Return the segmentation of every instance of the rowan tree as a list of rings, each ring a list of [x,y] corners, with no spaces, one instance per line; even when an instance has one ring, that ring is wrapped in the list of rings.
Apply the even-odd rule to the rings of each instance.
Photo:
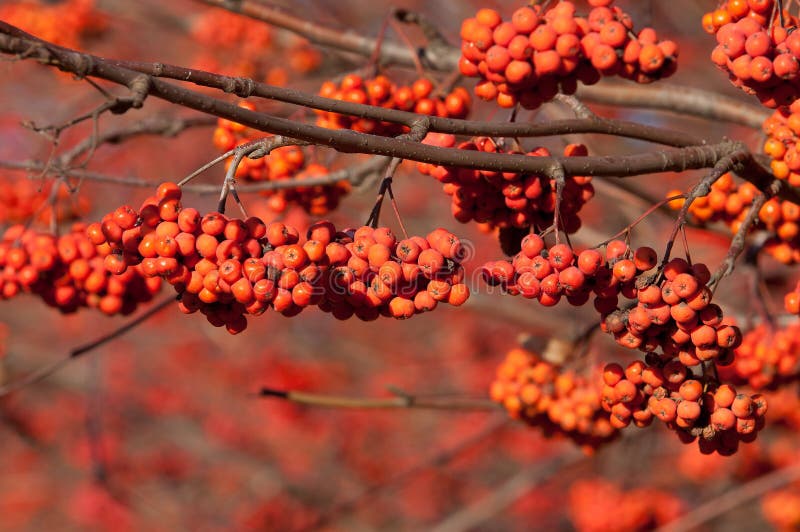
[[[0,425],[6,450],[0,477],[0,510],[9,529],[275,529],[364,528],[645,530],[735,526],[799,527],[800,463],[792,442],[798,429],[800,276],[800,12],[795,2],[772,0],[641,2],[621,0],[547,0],[509,5],[447,2],[274,4],[261,0],[184,0],[169,3],[108,0],[21,0],[0,2],[0,52],[4,58],[0,123]]]

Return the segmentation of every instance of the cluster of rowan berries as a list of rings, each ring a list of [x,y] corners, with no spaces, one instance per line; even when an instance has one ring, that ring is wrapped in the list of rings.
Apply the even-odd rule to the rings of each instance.
[[[248,58],[264,54],[272,43],[272,28],[266,23],[256,23],[248,17],[222,9],[212,9],[204,12],[193,22],[191,32],[193,37],[201,44],[210,49],[220,48],[234,50]]]
[[[23,0],[0,5],[0,19],[31,33],[44,40],[64,47],[75,48],[80,47],[81,39],[98,34],[105,30],[108,24],[107,17],[96,9],[94,0],[68,0],[56,3],[42,0]]]
[[[768,25],[773,16],[775,5],[774,0],[722,0],[717,9],[705,13],[701,21],[703,29],[710,34],[716,34],[723,25],[739,21],[744,18],[751,18],[764,26]],[[796,19],[785,10],[783,14],[785,24],[789,26],[796,26]]]
[[[305,154],[299,146],[284,146],[273,149],[268,155],[254,159],[246,157],[241,160],[235,172],[235,178],[247,181],[261,182],[265,181],[300,180],[310,177],[320,177],[328,174],[329,170],[325,166],[315,163],[307,164]],[[349,182],[343,180],[332,184],[303,186],[299,182],[296,187],[262,191],[261,194],[267,197],[267,205],[274,213],[282,213],[291,205],[298,205],[313,216],[322,216],[337,208],[340,201],[351,189]],[[220,151],[225,152],[258,139],[264,138],[264,134],[253,131],[241,124],[225,119],[219,119],[213,137],[214,144]],[[241,107],[251,110],[256,108],[249,102],[240,102]],[[232,158],[227,164],[232,164]]]
[[[711,187],[708,195],[696,198],[690,206],[688,212],[691,219],[698,224],[705,224],[719,221],[728,226],[733,233],[737,232],[744,221],[755,198],[761,192],[750,182],[736,183],[731,174],[725,173]],[[763,251],[784,264],[792,264],[800,262],[800,205],[773,197],[767,200],[760,208],[755,223],[750,230],[763,230],[770,234],[763,244]],[[669,202],[669,206],[676,210],[683,206],[684,200],[679,199]],[[681,193],[677,190],[671,190],[667,196],[671,197]]]
[[[139,265],[145,277],[163,277],[181,294],[180,309],[187,313],[201,311],[214,326],[225,326],[233,335],[247,327],[246,315],[259,315],[270,308],[289,316],[296,315],[309,306],[316,306],[340,319],[356,316],[363,320],[373,320],[381,315],[404,318],[435,308],[440,301],[460,306],[470,294],[463,281],[464,271],[459,261],[463,258],[463,248],[458,238],[443,229],[438,229],[423,238],[416,236],[399,241],[388,228],[362,228],[338,233],[330,222],[317,222],[308,231],[308,239],[301,244],[298,230],[278,222],[267,225],[255,216],[242,221],[217,212],[202,215],[195,209],[181,207],[181,189],[171,182],[158,186],[156,196],[146,199],[139,211],[123,205],[86,229],[90,239],[96,246],[108,246],[112,252],[104,259],[107,270],[116,275],[124,274],[131,265]]]
[[[764,418],[767,408],[767,399],[760,394],[750,395],[738,393],[732,385],[722,384],[715,387],[702,377],[695,376],[690,368],[677,360],[662,362],[656,360],[654,364],[637,361],[632,362],[625,368],[616,363],[607,364],[603,371],[602,407],[612,415],[610,419],[613,426],[621,428],[633,423],[640,427],[648,426],[655,416],[675,432],[685,444],[697,440],[701,452],[709,454],[715,451],[724,455],[733,454],[738,448],[739,442],[752,442],[764,424]]]
[[[417,167],[421,173],[432,176],[444,184],[443,191],[451,197],[451,213],[461,224],[473,220],[491,228],[500,227],[526,228],[532,225],[542,229],[552,226],[557,202],[556,185],[554,180],[545,175],[465,169],[418,163]],[[578,214],[583,205],[595,195],[590,176],[566,176],[559,210],[561,228],[568,233],[574,233],[580,228],[581,222]],[[504,149],[502,144],[488,137],[476,137],[458,144],[458,149],[489,152],[523,154],[521,150]],[[429,134],[423,142],[442,147],[455,147],[455,136],[446,134]],[[588,153],[586,147],[580,144],[571,144],[564,149],[565,156],[584,156]],[[529,156],[550,156],[549,150],[540,147],[528,152]]]
[[[763,150],[771,159],[770,166],[776,178],[787,181],[791,186],[800,186],[800,101],[796,101],[787,107],[776,109],[771,116],[764,121],[762,128],[767,137],[764,143]]]
[[[325,81],[319,91],[320,96],[344,101],[412,112],[425,115],[447,118],[464,118],[468,115],[471,105],[471,99],[467,90],[462,87],[455,87],[446,96],[435,95],[433,82],[426,78],[419,78],[409,86],[403,85],[399,86],[382,74],[367,80],[356,74],[350,74],[343,77],[338,85],[332,81]],[[317,125],[332,129],[349,129],[360,132],[386,136],[394,136],[407,132],[408,128],[399,124],[317,110]]]
[[[733,356],[733,350],[741,341],[741,333],[737,327],[724,322],[721,308],[711,302],[712,293],[706,285],[710,279],[709,269],[701,263],[691,265],[683,258],[675,258],[665,264],[661,273],[662,278],[643,275],[657,265],[657,254],[653,249],[645,246],[632,251],[624,241],[614,240],[607,244],[605,257],[595,249],[584,250],[577,254],[566,244],[556,244],[548,248],[541,236],[530,234],[522,238],[521,251],[510,260],[491,261],[483,266],[483,279],[492,286],[499,286],[509,293],[535,299],[545,306],[556,305],[564,295],[572,305],[581,306],[594,294],[594,307],[600,314],[602,330],[613,335],[618,343],[627,348],[651,352],[661,349],[665,358],[678,357],[686,366],[694,366],[709,359],[729,363]],[[620,305],[620,296],[636,303]]]
[[[140,268],[134,268],[120,275],[114,275],[108,272],[104,266],[105,256],[110,252],[107,246],[96,247],[86,236],[86,225],[76,223],[68,234],[57,236],[28,229],[21,225],[13,225],[5,231],[0,242],[0,299],[9,299],[21,293],[28,293],[38,296],[47,304],[65,313],[73,312],[82,307],[96,308],[107,315],[128,314],[134,311],[140,303],[147,302],[161,289],[161,279],[146,279]]]
[[[469,298],[469,289],[464,282],[465,272],[460,262],[465,258],[465,249],[455,235],[441,228],[436,229],[425,236],[412,236],[398,241],[389,228],[372,228],[363,226],[355,231],[349,230],[337,237],[337,241],[347,252],[337,261],[331,261],[333,289],[319,306],[323,311],[330,312],[340,319],[346,318],[355,313],[361,320],[371,320],[383,315],[401,319],[408,318],[415,314],[433,310],[441,301],[459,307]]]
[[[636,283],[635,294],[635,305],[605,313],[595,300],[595,305],[601,313],[601,329],[613,334],[619,345],[649,353],[661,348],[661,359],[669,360],[675,357],[685,366],[697,366],[706,361],[713,361],[722,365],[732,363],[735,348],[740,345],[742,338],[739,328],[723,317],[722,309],[712,302],[712,293],[707,284],[711,277],[708,269],[702,262],[691,265],[683,258],[675,258],[664,265],[660,281],[652,282],[646,278]],[[614,265],[615,270],[623,263],[626,269],[633,270],[632,259],[621,258]]]
[[[213,8],[203,12],[191,22],[191,34],[200,45],[196,56],[191,62],[192,68],[238,77],[248,77],[271,85],[286,86],[298,75],[307,74],[318,68],[322,62],[322,54],[303,37],[285,32],[275,37],[272,26],[263,21],[256,21],[244,14],[222,9]]]
[[[736,349],[734,362],[729,366],[719,368],[720,377],[727,382],[747,384],[754,390],[771,389],[797,379],[800,372],[800,323],[796,322],[781,328],[773,328],[766,324],[761,324],[745,334],[741,345]]]
[[[0,224],[7,223],[26,223],[32,220],[46,224],[71,220],[75,220],[87,214],[90,208],[90,203],[86,195],[73,194],[62,181],[48,181],[44,183],[24,177],[15,178],[9,175],[2,175],[0,179]]]
[[[298,181],[297,185],[289,188],[273,191],[266,191],[261,194],[267,195],[267,205],[274,213],[282,213],[291,205],[297,205],[313,216],[322,216],[336,209],[342,198],[352,190],[349,182],[344,180],[329,184],[319,185],[303,185],[302,180],[312,178],[318,178],[328,175],[330,171],[327,167],[317,163],[310,163],[302,170],[296,173],[292,178]]]
[[[502,107],[512,107],[518,103],[528,109],[533,109],[550,100],[559,92],[573,94],[579,81],[587,85],[596,83],[601,77],[617,75],[641,83],[647,83],[670,75],[676,71],[678,49],[675,41],[660,41],[653,28],[644,28],[637,34],[633,34],[633,23],[628,15],[613,4],[613,0],[589,0],[592,7],[587,17],[577,16],[573,2],[563,0],[545,9],[538,5],[525,6],[516,10],[509,21],[504,22],[497,10],[481,8],[474,17],[464,20],[461,27],[462,51],[459,66],[462,75],[482,78],[475,89],[476,96],[488,101],[494,100]]]
[[[705,15],[703,22],[706,31],[715,34],[717,45],[711,53],[711,61],[728,74],[731,82],[746,93],[757,96],[763,105],[772,108],[791,104],[800,94],[800,36],[794,30],[799,20],[785,12],[782,21],[773,18],[774,4],[773,0],[756,0],[752,1],[730,0],[721,8]]]
[[[789,107],[776,110],[762,125],[767,138],[764,145],[764,152],[772,159],[770,165],[774,175],[778,179],[786,181],[790,186],[800,187],[800,103],[794,101]],[[800,262],[800,205],[784,200],[770,198],[759,211],[758,216],[762,226],[773,235],[765,242],[765,250],[778,260],[787,264]]]
[[[748,182],[740,184],[736,183],[732,174],[725,173],[711,185],[708,195],[696,197],[689,207],[688,214],[691,220],[697,224],[721,222],[727,225],[734,231],[738,230],[739,225],[746,217],[749,208],[759,191],[755,186]],[[685,202],[684,198],[672,199],[668,204],[674,211],[682,208]],[[672,189],[665,195],[669,198],[684,195],[680,189]]]
[[[626,490],[606,479],[579,479],[571,485],[569,491],[569,514],[577,532],[607,532],[617,530],[641,531],[653,530],[673,521],[685,511],[685,504],[672,493],[657,488],[647,487]]]
[[[590,451],[611,440],[619,433],[610,423],[609,416],[601,407],[601,390],[595,379],[588,379],[571,371],[567,371],[539,357],[536,353],[520,348],[514,348],[508,352],[504,361],[499,367],[490,389],[491,399],[503,405],[511,417],[523,420],[535,427],[541,428],[546,435],[564,435]]]
[[[555,306],[564,296],[573,306],[581,306],[586,303],[594,289],[603,290],[604,284],[594,282],[605,262],[603,257],[597,250],[584,250],[576,255],[569,245],[561,243],[547,247],[545,242],[539,235],[530,233],[521,240],[521,250],[510,260],[500,260],[487,262],[482,268],[482,279],[491,286],[497,286],[510,295],[520,295],[529,299],[537,299],[543,306]]]

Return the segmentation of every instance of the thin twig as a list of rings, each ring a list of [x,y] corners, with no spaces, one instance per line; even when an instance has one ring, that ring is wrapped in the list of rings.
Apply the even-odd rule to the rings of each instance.
[[[234,156],[234,173],[242,159],[246,156],[252,159],[257,159],[268,155],[273,149],[293,145],[300,146],[309,144],[306,142],[294,139],[286,138],[282,136],[271,136],[258,139],[241,144],[216,157],[212,160],[194,171],[179,182],[178,186],[182,187],[203,172],[230,157]]]
[[[586,456],[577,451],[569,451],[560,456],[548,458],[523,469],[512,476],[502,484],[488,491],[487,495],[478,501],[458,510],[441,521],[434,527],[430,528],[431,532],[462,532],[476,528],[504,510],[520,497],[541,485],[555,475],[564,473],[564,469],[587,460]]]
[[[548,174],[549,178],[554,180],[556,185],[556,195],[554,212],[553,225],[555,233],[555,240],[556,244],[560,244],[561,218],[561,207],[563,200],[563,193],[566,181],[564,169],[562,165],[555,163]],[[566,239],[570,239],[569,238],[565,230]]]
[[[387,191],[387,189],[391,195],[391,185],[394,173],[398,167],[402,162],[402,159],[397,158],[393,158],[390,163],[382,180],[380,186],[374,205],[365,224],[374,228],[378,227],[381,208]]]
[[[408,36],[407,36],[398,22],[391,14],[388,19],[389,24],[404,44],[409,50],[416,51],[416,48]],[[412,52],[411,56],[415,64],[416,75],[421,78],[426,73],[418,54]]]
[[[316,23],[303,16],[296,16],[277,7],[250,0],[239,0],[232,2],[225,0],[198,0],[205,4],[218,7],[253,18],[293,32],[306,38],[312,43],[368,57],[375,51],[375,38],[365,37],[353,32],[348,32],[332,29]],[[453,71],[457,66],[458,55],[452,52],[452,47],[445,50],[439,48],[421,52],[421,59],[427,68],[442,71]],[[397,43],[385,42],[381,47],[380,63],[414,67],[414,52]]]
[[[763,191],[776,180],[769,171],[755,162],[744,144],[727,140],[714,144],[695,145],[674,150],[640,153],[611,157],[531,157],[523,155],[474,152],[465,155],[462,150],[432,146],[400,138],[390,138],[360,133],[348,130],[332,130],[253,111],[150,77],[145,85],[141,74],[120,66],[113,61],[65,49],[42,41],[0,21],[0,50],[13,54],[28,53],[30,58],[75,73],[93,76],[129,86],[139,85],[146,86],[149,94],[173,103],[229,119],[260,130],[333,147],[340,151],[394,156],[426,163],[468,168],[525,173],[542,173],[556,161],[563,165],[566,175],[607,176],[626,177],[658,172],[706,168],[733,154],[747,154],[736,166],[746,171],[742,175]],[[800,192],[782,183],[780,197],[800,204]]]
[[[245,150],[239,150],[234,155],[230,163],[226,173],[218,202],[217,212],[224,214],[229,191],[235,187],[235,174],[239,165],[248,152]]]
[[[356,186],[362,183],[370,175],[381,172],[388,165],[389,157],[372,157],[368,161],[319,176],[310,176],[302,179],[286,179],[254,183],[237,187],[237,191],[242,194],[309,186],[327,185],[342,181],[347,181]],[[79,178],[84,180],[140,188],[154,188],[158,182],[138,178],[114,176],[96,172],[74,169],[64,169],[53,167],[49,171],[54,174]],[[45,168],[42,163],[35,161],[0,161],[0,167],[15,170],[37,171]],[[219,194],[220,189],[219,185],[189,184],[181,187],[186,192],[201,195],[212,195]]]
[[[748,156],[746,151],[734,151],[724,156],[717,161],[711,171],[698,182],[691,190],[688,194],[679,212],[669,238],[667,242],[666,249],[663,256],[660,271],[669,260],[676,236],[686,223],[690,207],[697,198],[705,196],[709,194],[712,185],[726,173],[731,171]]]
[[[24,377],[0,386],[0,398],[28,386],[39,382],[53,374],[68,364],[85,354],[112,341],[130,331],[165,308],[178,298],[170,296],[155,304],[138,316],[109,333],[102,336],[95,340],[71,350],[67,356],[52,363],[38,369]]]
[[[678,194],[657,202],[649,208],[627,226],[618,232],[596,246],[594,247],[602,247],[625,234],[629,233],[633,228],[654,212],[660,209],[665,205],[675,200],[687,198],[685,194]]]
[[[256,394],[261,397],[277,398],[304,405],[331,408],[360,409],[425,409],[466,411],[485,410],[498,410],[498,404],[486,399],[481,399],[450,397],[445,398],[405,395],[388,398],[372,398],[326,395],[291,390],[287,391],[264,387]]]
[[[103,485],[107,485],[108,477],[107,458],[104,451],[102,413],[103,402],[101,397],[102,391],[100,386],[101,382],[97,357],[90,359],[88,378],[85,419],[86,435],[92,467],[92,473],[95,481]]]
[[[391,205],[397,221],[403,235],[408,240],[409,236],[400,214],[398,205],[396,200],[390,183],[387,189]]]
[[[589,119],[591,120],[599,118],[589,107],[573,95],[567,95],[559,93],[555,96],[555,100],[564,104],[570,108],[577,118],[584,119]]]
[[[346,500],[333,505],[322,513],[316,520],[303,530],[316,530],[329,523],[336,518],[353,511],[375,496],[399,485],[415,475],[432,468],[441,468],[464,452],[474,447],[493,435],[500,429],[508,424],[508,419],[502,419],[488,424],[485,428],[470,436],[454,446],[441,450],[429,458],[397,474],[378,484],[366,487],[358,494]]]
[[[421,13],[402,8],[398,8],[394,10],[394,16],[399,22],[416,25],[422,32],[427,42],[426,49],[434,48],[440,51],[445,50],[452,47],[449,43],[437,24],[433,22]],[[417,50],[412,50],[413,54],[417,56]]]
[[[0,31],[32,42],[47,49],[37,48],[39,55],[49,50],[65,53],[77,54],[73,71],[85,68],[87,64],[119,67],[154,77],[186,81],[205,87],[210,87],[245,98],[255,96],[329,112],[401,124],[410,127],[421,118],[419,114],[327,98],[293,89],[268,85],[249,78],[225,76],[204,71],[172,65],[107,59],[77,52],[41,41],[10,25],[0,22]],[[461,135],[504,137],[532,137],[586,133],[595,133],[622,136],[678,147],[701,144],[704,140],[687,132],[674,131],[632,122],[596,117],[592,119],[569,119],[536,124],[458,120],[438,117],[429,117],[431,131]]]
[[[716,496],[677,519],[660,528],[655,532],[683,532],[693,530],[705,523],[743,505],[747,502],[764,494],[800,479],[800,464],[795,464],[778,469]]]
[[[762,106],[707,90],[670,83],[661,82],[644,86],[628,83],[612,81],[606,81],[590,86],[579,86],[575,96],[585,101],[608,105],[651,109],[686,115],[716,121],[733,123],[761,130],[763,123],[770,115],[772,111]]]
[[[74,160],[84,153],[92,151],[101,144],[118,144],[136,136],[149,135],[158,135],[166,137],[173,137],[186,130],[197,127],[210,127],[216,125],[216,118],[205,116],[181,118],[172,118],[157,116],[135,123],[131,125],[91,136],[60,155],[60,166],[65,167],[71,166]],[[79,167],[85,167],[91,157],[86,157]]]
[[[741,223],[736,233],[731,240],[730,246],[725,258],[712,276],[709,283],[712,287],[712,293],[715,291],[720,280],[733,272],[736,260],[743,251],[745,247],[747,235],[758,219],[758,212],[767,200],[766,194],[758,194],[754,199],[752,204],[745,218]]]

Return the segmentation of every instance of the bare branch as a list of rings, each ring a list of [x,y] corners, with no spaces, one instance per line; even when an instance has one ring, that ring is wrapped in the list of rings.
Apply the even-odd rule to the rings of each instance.
[[[339,151],[392,156],[431,164],[522,173],[544,173],[556,163],[562,164],[566,176],[584,175],[589,176],[625,177],[652,173],[713,167],[721,159],[735,153],[748,152],[743,143],[730,141],[687,147],[676,150],[640,153],[614,157],[531,157],[523,155],[490,153],[473,151],[468,153],[454,148],[443,148],[422,144],[404,139],[375,136],[348,130],[332,130],[253,111],[153,78],[147,84],[151,94],[167,101],[228,119],[260,130],[333,147]],[[129,85],[140,79],[141,74],[116,65],[111,61],[83,54],[45,43],[33,37],[13,37],[0,33],[0,49],[6,53],[23,54],[65,70],[98,77],[117,83]],[[766,190],[775,181],[771,173],[749,157],[737,162],[737,168],[746,171],[741,175],[762,190]],[[782,182],[779,194],[783,199],[800,203],[800,193]],[[28,35],[0,21],[0,32]]]
[[[655,85],[639,85],[617,82],[603,82],[590,86],[579,86],[576,96],[583,100],[608,105],[654,109],[689,115],[716,121],[724,121],[742,125],[760,130],[764,121],[770,116],[771,111],[761,106],[710,91],[691,87],[661,82]]]
[[[357,508],[365,502],[376,495],[400,484],[410,478],[431,468],[441,468],[460,454],[479,444],[496,433],[502,428],[508,424],[508,419],[501,419],[488,424],[484,428],[455,445],[442,450],[420,463],[406,469],[382,482],[365,488],[355,496],[335,504],[328,509],[313,523],[309,525],[308,530],[317,530],[321,527],[330,524],[335,518],[339,518]]]
[[[712,290],[715,290],[720,280],[733,272],[736,260],[743,251],[746,243],[746,237],[752,227],[758,220],[758,215],[759,211],[767,199],[767,194],[759,194],[754,199],[745,218],[741,223],[736,233],[732,239],[726,257],[711,277],[709,284],[713,286]]]
[[[712,185],[723,175],[728,172],[733,171],[736,167],[750,156],[746,149],[744,148],[738,151],[734,151],[724,156],[717,161],[711,171],[696,184],[688,194],[677,216],[673,229],[667,242],[666,249],[662,258],[660,270],[666,265],[670,258],[671,252],[678,232],[682,230],[687,220],[690,207],[697,198],[705,196],[709,194]]]
[[[371,56],[376,47],[376,39],[359,35],[350,31],[335,30],[310,21],[306,17],[296,16],[274,6],[251,0],[198,0],[205,4],[226,9],[275,26],[286,29],[304,37],[312,43],[367,57]],[[426,68],[439,71],[450,71],[457,67],[458,54],[453,52],[456,48],[444,48],[440,46],[429,50],[421,50],[419,58]],[[383,63],[414,68],[413,52],[406,47],[395,43],[385,42],[381,45],[380,56]]]
[[[237,191],[242,194],[256,193],[266,191],[296,188],[300,186],[313,186],[328,185],[343,181],[347,181],[356,186],[362,184],[369,176],[382,172],[389,162],[389,157],[372,157],[368,161],[319,176],[311,176],[300,179],[287,179],[255,183],[237,187]],[[79,178],[85,180],[139,188],[152,188],[158,184],[154,181],[137,178],[113,176],[97,172],[75,169],[68,169],[52,166],[47,171],[55,175]],[[46,168],[43,163],[36,161],[0,161],[0,168],[6,168],[14,170],[37,171],[42,171]],[[181,187],[186,192],[201,195],[220,194],[220,185],[190,184]]]
[[[767,474],[745,483],[729,491],[722,493],[668,524],[658,529],[657,532],[683,532],[695,529],[705,523],[736,508],[740,507],[747,502],[764,494],[800,479],[800,464],[793,464]]]
[[[411,127],[421,118],[419,114],[327,98],[291,89],[263,84],[248,78],[237,78],[219,75],[203,71],[159,63],[147,63],[104,59],[86,54],[79,54],[91,59],[79,61],[80,65],[102,61],[152,76],[178,80],[217,89],[243,97],[256,96],[319,110],[401,124]],[[587,133],[595,133],[633,138],[678,147],[704,143],[701,139],[685,132],[672,131],[636,123],[596,117],[553,121],[543,124],[474,121],[429,117],[431,131],[461,135],[508,137],[535,137]],[[12,35],[26,35],[10,26],[3,30],[4,24],[0,23],[0,29]],[[69,50],[53,47],[65,51]]]
[[[157,135],[167,137],[173,137],[188,129],[199,127],[210,127],[216,125],[216,118],[205,116],[186,118],[176,118],[156,116],[135,123],[131,125],[101,133],[86,139],[60,155],[60,167],[69,167],[73,161],[85,153],[92,151],[102,144],[118,144],[134,137],[146,135]]]
[[[97,339],[71,350],[67,356],[41,368],[22,378],[0,386],[0,398],[28,386],[39,382],[48,377],[79,357],[96,349],[134,329],[139,325],[165,308],[177,299],[173,295],[155,304],[138,316],[109,333],[104,335]]]
[[[502,511],[525,494],[540,486],[554,475],[564,473],[566,468],[589,460],[586,456],[576,451],[566,452],[561,456],[553,457],[534,464],[516,473],[501,485],[490,490],[486,496],[475,503],[458,510],[438,523],[435,527],[430,528],[432,532],[461,532],[474,529]]]
[[[580,85],[576,95],[581,99],[607,105],[655,109],[739,124],[759,129],[770,112],[760,105],[697,88],[665,83],[642,85],[620,82],[605,81],[589,86]],[[332,30],[293,16],[258,0],[199,0],[206,4],[224,8],[299,34],[315,43],[366,56],[370,56],[375,47],[373,38],[356,36],[348,32]],[[419,50],[420,58],[429,70],[444,72],[456,71],[460,52],[457,46],[448,46],[439,39],[432,39],[433,44]],[[413,68],[414,64],[413,52],[396,43],[384,43],[381,50],[382,62]]]
[[[362,409],[425,409],[448,410],[497,410],[503,407],[487,399],[476,399],[456,397],[418,396],[404,394],[399,396],[388,398],[367,398],[326,395],[297,391],[285,391],[264,387],[256,394],[261,397],[276,398],[304,405],[331,408]]]
[[[411,127],[420,115],[409,112],[327,98],[291,89],[268,85],[245,78],[234,78],[182,67],[155,63],[145,63],[115,60],[114,64],[153,76],[191,82],[200,86],[211,87],[245,97],[255,96],[324,111],[401,124]],[[595,117],[590,120],[585,118],[550,121],[543,124],[527,123],[472,121],[429,116],[431,130],[436,132],[475,136],[518,137],[523,138],[588,133],[604,134],[632,138],[677,147],[700,144],[702,140],[684,132],[678,132],[626,121]]]

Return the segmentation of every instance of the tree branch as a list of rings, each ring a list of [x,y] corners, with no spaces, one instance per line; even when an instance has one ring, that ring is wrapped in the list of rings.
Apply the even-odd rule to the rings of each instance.
[[[283,399],[294,403],[311,406],[334,408],[363,409],[410,409],[463,410],[497,410],[503,407],[487,399],[476,399],[453,397],[423,397],[406,394],[402,394],[389,398],[369,398],[326,395],[297,391],[286,391],[263,387],[256,395],[263,397]]]
[[[167,137],[173,137],[188,129],[196,127],[210,127],[216,125],[216,118],[205,116],[181,118],[154,116],[122,128],[115,129],[91,136],[60,155],[60,166],[67,167],[82,154],[93,151],[102,144],[119,144],[133,137],[147,135],[157,135]]]
[[[230,77],[174,65],[105,59],[87,54],[80,54],[85,57],[83,63],[106,61],[117,66],[152,76],[188,82],[201,86],[214,88],[243,97],[256,96],[324,111],[401,124],[411,128],[420,118],[420,114],[327,98],[291,89],[264,84],[248,78]],[[557,120],[542,124],[475,121],[430,117],[430,131],[471,136],[515,137],[519,138],[593,133],[632,138],[677,147],[702,144],[703,140],[688,133],[649,126],[632,122],[590,116],[577,119]],[[37,39],[10,27],[3,29],[4,24],[0,23],[0,29],[9,34],[24,38]],[[64,52],[79,53],[74,51],[60,48]]]
[[[536,463],[518,472],[502,484],[490,490],[486,496],[478,501],[455,512],[430,529],[433,532],[461,532],[475,529],[505,509],[525,494],[540,486],[556,474],[564,474],[566,468],[588,460],[586,456],[576,451],[569,451],[560,456]]]
[[[401,484],[408,479],[431,468],[441,468],[463,452],[483,442],[509,423],[507,417],[487,424],[484,428],[451,447],[442,450],[423,461],[402,471],[380,483],[365,487],[356,495],[341,502],[336,503],[327,509],[311,524],[303,530],[318,530],[322,527],[330,526],[335,519],[339,519],[344,515],[356,509],[369,499],[388,489]]]
[[[794,464],[764,475],[717,496],[657,530],[657,532],[684,532],[693,530],[712,519],[741,506],[745,503],[770,491],[800,479],[800,464]]]
[[[249,110],[166,82],[152,77],[147,85],[150,94],[170,102],[234,121],[256,129],[332,147],[339,151],[384,155],[439,165],[510,172],[544,174],[555,164],[562,165],[566,176],[588,176],[623,177],[662,172],[713,167],[720,159],[748,149],[741,142],[725,141],[715,144],[685,147],[681,149],[610,157],[531,157],[524,155],[489,153],[436,147],[400,138],[391,138],[365,134],[349,130],[332,130]],[[0,51],[34,59],[80,75],[97,77],[129,86],[143,74],[119,66],[108,60],[69,50],[46,43],[33,37],[13,37],[0,33]],[[744,177],[763,191],[775,181],[770,172],[749,157],[738,165]],[[782,182],[778,196],[800,204],[800,192]],[[28,35],[12,26],[0,22],[0,32]]]
[[[188,82],[201,86],[213,88],[245,98],[255,96],[323,111],[400,124],[410,127],[420,118],[418,114],[400,110],[362,104],[328,98],[292,89],[264,84],[251,79],[225,76],[179,66],[153,63],[113,60],[113,64],[152,76]],[[703,140],[688,133],[669,130],[626,121],[598,117],[558,120],[538,124],[523,122],[491,122],[454,119],[430,116],[430,129],[436,132],[472,136],[515,137],[521,138],[596,133],[637,139],[677,147],[702,144]]]
[[[642,85],[604,80],[593,86],[580,85],[576,96],[588,101],[608,105],[655,109],[744,125],[760,130],[763,122],[770,114],[769,110],[752,103],[701,89],[674,84],[663,83]],[[347,32],[333,30],[297,17],[257,0],[198,0],[201,2],[247,16],[293,32],[306,38],[311,42],[369,57],[376,48],[374,38],[357,36]],[[442,72],[456,71],[460,53],[459,47],[435,40],[434,45],[421,48],[418,52],[423,64],[430,70]],[[411,68],[415,66],[413,51],[396,43],[383,43],[381,50],[381,61]]]
[[[265,3],[248,0],[198,0],[204,4],[222,8],[293,32],[304,37],[312,43],[323,46],[368,57],[372,55],[376,47],[376,39],[359,35],[348,31],[335,30],[310,21],[304,17],[297,16]],[[438,46],[430,50],[422,49],[419,53],[419,59],[427,69],[439,71],[450,71],[457,68],[458,55],[457,49]],[[380,49],[380,59],[382,63],[414,68],[415,64],[412,51],[405,46],[389,42],[382,42]]]
[[[175,301],[176,297],[170,296],[153,305],[138,316],[112,331],[95,340],[71,350],[67,356],[36,370],[27,376],[0,386],[0,398],[28,386],[39,382],[53,374],[74,360],[91,351],[117,338],[134,329],[139,325],[165,308]]]
[[[388,163],[388,159],[384,157],[374,157],[365,162],[319,176],[312,176],[299,179],[287,179],[263,182],[244,185],[237,185],[236,190],[241,194],[256,193],[266,191],[296,188],[302,186],[311,186],[328,185],[343,181],[347,181],[356,186],[362,184],[367,177],[383,170]],[[0,168],[40,172],[45,170],[55,175],[79,178],[85,180],[139,188],[152,188],[158,184],[156,181],[137,178],[114,176],[97,172],[71,168],[62,168],[51,164],[48,169],[44,163],[36,161],[0,161]],[[220,186],[209,184],[187,184],[181,188],[186,192],[201,195],[214,195],[220,193]]]
[[[708,284],[712,286],[714,292],[722,278],[732,273],[734,269],[736,260],[743,251],[746,244],[746,238],[753,226],[758,220],[758,215],[759,211],[767,199],[767,194],[759,194],[754,199],[747,214],[732,238],[728,251],[724,259],[712,276]]]
[[[662,82],[652,85],[639,85],[616,82],[604,82],[591,86],[581,85],[575,96],[587,101],[608,105],[654,109],[695,116],[712,120],[730,122],[761,130],[763,122],[770,116],[771,111],[761,106],[706,90]]]

